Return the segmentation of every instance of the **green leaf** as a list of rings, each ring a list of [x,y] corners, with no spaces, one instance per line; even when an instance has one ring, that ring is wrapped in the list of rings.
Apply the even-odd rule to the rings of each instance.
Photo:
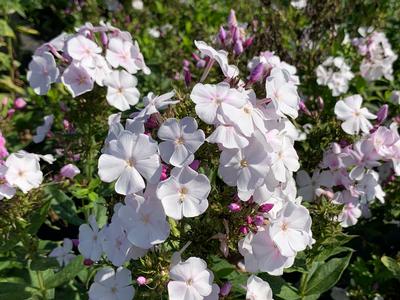
[[[83,257],[80,255],[75,258],[65,267],[59,272],[58,272],[51,276],[45,279],[44,284],[45,285],[46,289],[50,289],[55,288],[70,281],[71,280],[84,268],[83,261]]]
[[[40,33],[35,29],[25,26],[19,25],[21,26],[17,26],[17,30],[23,33],[33,35],[39,35]]]
[[[30,219],[30,224],[28,228],[28,232],[32,234],[36,234],[39,229],[45,220],[47,216],[49,208],[50,208],[51,200],[49,199],[43,203],[42,207],[33,214]]]
[[[386,256],[382,256],[384,257],[381,257],[381,261],[385,266],[393,275],[395,277],[399,279],[400,279],[400,263],[394,259],[390,257]]]
[[[236,270],[235,266],[231,264],[226,260],[214,255],[210,257],[211,261],[211,269],[217,278],[222,278],[228,276],[228,275]]]
[[[288,283],[281,277],[276,276],[272,276],[266,273],[264,273],[257,275],[261,278],[268,282],[273,292],[274,296],[275,299],[279,299],[292,300],[301,299],[301,298],[297,289]]]
[[[12,29],[4,19],[0,19],[0,36],[15,38],[15,35],[13,30]]]
[[[24,267],[24,263],[21,262],[16,259],[7,257],[4,257],[0,258],[0,271],[7,269],[11,269],[16,268],[20,269]]]
[[[37,257],[33,259],[30,265],[30,269],[34,271],[43,271],[49,269],[53,269],[59,267],[59,265],[56,259],[52,257]]]
[[[49,195],[51,199],[52,209],[65,221],[74,225],[80,225],[85,222],[77,216],[77,210],[74,201],[69,197],[62,191],[57,188],[57,186],[48,186],[45,190],[47,195]]]
[[[321,250],[318,254],[315,259],[317,261],[324,261],[338,254],[346,252],[354,252],[354,250],[348,247],[337,247],[331,246],[333,247],[326,248]]]
[[[342,274],[347,267],[349,263],[352,253],[348,253],[348,255],[342,258],[333,258],[326,262],[314,261],[308,274],[303,274],[301,288],[300,286],[301,295],[306,296],[319,295],[333,287],[339,280]]]
[[[29,298],[31,295],[31,293],[27,291],[28,285],[26,284],[16,283],[4,282],[0,282],[0,299],[15,300],[19,300]]]

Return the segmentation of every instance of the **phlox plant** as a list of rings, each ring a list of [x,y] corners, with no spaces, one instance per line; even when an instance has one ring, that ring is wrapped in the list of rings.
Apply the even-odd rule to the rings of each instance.
[[[119,21],[124,5],[117,1],[105,1],[105,10],[114,17],[112,21],[90,20],[37,46],[26,65],[27,98],[16,97],[13,104],[3,99],[0,125],[24,120],[23,113],[36,120],[31,124],[22,123],[31,129],[18,145],[6,126],[0,133],[0,205],[10,217],[1,220],[0,266],[0,296],[15,299],[62,299],[119,300],[142,299],[200,300],[236,299],[265,300],[274,299],[363,298],[363,282],[371,268],[382,271],[383,277],[370,285],[398,279],[399,262],[387,253],[374,254],[370,262],[354,253],[356,234],[362,236],[362,227],[396,222],[396,186],[400,172],[399,101],[397,48],[383,29],[361,26],[355,30],[334,26],[332,39],[341,38],[341,48],[315,54],[327,45],[315,39],[320,30],[307,25],[301,35],[301,51],[316,60],[304,68],[304,59],[296,61],[286,28],[276,29],[270,24],[265,32],[255,18],[251,26],[238,21],[235,10],[225,11],[226,23],[217,25],[212,36],[195,38],[184,43],[191,51],[178,57],[183,64],[172,80],[152,85],[162,71],[147,54],[148,41]],[[302,15],[312,16],[316,7],[311,1],[289,1],[285,9],[290,22],[306,23]],[[146,29],[146,35],[158,40],[174,30],[171,24]],[[62,14],[93,8],[90,3],[75,1]],[[266,33],[282,39],[279,47],[263,43]],[[147,4],[133,0],[130,9],[141,12]],[[381,289],[373,286],[367,298],[380,297]],[[338,32],[349,29],[343,39]],[[164,5],[159,3],[155,8],[161,12]],[[280,4],[270,8],[280,10]]]

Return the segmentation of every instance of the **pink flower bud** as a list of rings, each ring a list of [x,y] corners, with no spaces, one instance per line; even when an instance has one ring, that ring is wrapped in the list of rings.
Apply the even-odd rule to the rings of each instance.
[[[68,165],[63,166],[60,171],[60,175],[67,178],[73,179],[76,175],[80,174],[80,170],[75,165],[71,164],[66,164]]]
[[[15,110],[16,109],[11,108],[13,109],[9,109],[7,113],[7,117],[10,118],[12,118],[13,114],[14,116]]]
[[[235,55],[240,55],[244,51],[242,42],[239,40],[237,41],[236,42],[234,47],[234,51]]]
[[[4,97],[2,100],[2,102],[1,102],[3,106],[6,106],[8,103],[8,99],[9,101],[8,97]]]
[[[228,206],[228,210],[229,208],[230,212],[237,212],[241,210],[241,206],[237,203],[233,203],[235,202],[231,203]]]
[[[146,129],[154,129],[159,127],[159,124],[156,114],[152,114],[147,120],[144,125]]]
[[[254,225],[258,226],[262,226],[264,223],[264,217],[260,215],[257,215],[254,219],[253,221]]]
[[[247,38],[243,44],[243,47],[246,49],[252,45],[254,40],[254,37],[249,37],[248,40]]]
[[[241,232],[239,233],[246,234],[249,232],[248,227],[243,225],[244,226],[241,226],[239,230]]]
[[[250,225],[253,223],[253,220],[251,216],[247,216],[246,218],[246,222],[249,226]]]
[[[264,65],[261,63],[259,63],[256,67],[252,69],[249,79],[250,82],[252,83],[260,81],[263,77],[264,69]]]
[[[205,67],[207,63],[206,62],[204,59],[201,59],[197,61],[196,66],[197,68],[201,69]]]
[[[299,107],[301,111],[305,113],[306,115],[311,116],[311,113],[306,106],[303,100],[302,99],[299,103]]]
[[[197,171],[200,165],[200,160],[195,160],[188,166],[191,168],[196,171]]]
[[[266,204],[262,204],[259,208],[259,211],[263,213],[268,213],[274,206],[274,204],[268,203],[264,203]]]
[[[27,104],[25,100],[23,98],[19,97],[14,100],[14,108],[17,109],[21,109],[25,108]]]
[[[221,26],[219,32],[218,37],[221,43],[221,44],[225,44],[225,42],[227,35],[225,29],[224,30],[223,26]]]
[[[386,119],[388,115],[388,105],[386,104],[384,104],[379,110],[377,113],[377,118],[376,120],[378,124],[382,124]]]
[[[183,67],[185,68],[189,68],[190,64],[190,62],[188,60],[184,59],[183,62]]]
[[[230,11],[230,13],[228,17],[228,24],[230,27],[235,26],[237,26],[237,21],[236,17],[235,12],[232,8]]]
[[[184,68],[184,79],[186,87],[189,87],[191,83],[192,79],[192,76],[190,71],[189,68]]]
[[[74,247],[78,247],[79,243],[79,239],[71,239],[72,242]]]
[[[223,297],[228,296],[231,290],[232,286],[231,282],[227,281],[229,282],[226,282],[222,285],[220,289],[220,293],[219,294]]]
[[[146,284],[147,283],[147,279],[144,277],[142,276],[138,276],[136,280],[138,285],[141,286]]]
[[[89,266],[93,265],[94,262],[90,259],[84,259],[83,265],[84,264],[85,266]]]
[[[241,42],[240,34],[240,30],[237,26],[231,28],[232,39],[233,43]]]
[[[101,32],[100,35],[101,42],[104,47],[107,47],[108,43],[108,37],[106,33],[107,32]]]

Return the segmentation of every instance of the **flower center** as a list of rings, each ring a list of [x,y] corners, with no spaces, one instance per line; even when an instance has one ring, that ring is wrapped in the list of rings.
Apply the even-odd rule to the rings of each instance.
[[[143,223],[146,224],[148,224],[150,222],[150,218],[148,214],[143,214],[141,218]]]
[[[179,191],[179,197],[181,202],[185,199],[187,192],[188,194],[188,189],[186,187],[182,187]]]
[[[247,114],[251,114],[251,110],[252,111],[250,107],[247,106],[243,108],[243,111]]]
[[[288,227],[288,225],[285,221],[281,226],[282,231],[287,231]]]
[[[117,288],[116,287],[112,287],[111,290],[111,291],[114,295],[117,291]]]
[[[180,145],[184,144],[185,141],[184,141],[183,137],[179,137],[175,142],[176,142],[176,144]]]
[[[186,283],[187,285],[191,286],[193,283],[193,278],[192,280],[191,278],[187,280]]]
[[[129,167],[134,167],[134,161],[131,157],[131,159],[129,159],[125,162],[127,163]]]
[[[248,167],[248,163],[247,160],[243,159],[240,161],[240,165],[242,168],[247,167]]]
[[[21,170],[18,171],[18,176],[21,177],[25,177],[25,171]]]

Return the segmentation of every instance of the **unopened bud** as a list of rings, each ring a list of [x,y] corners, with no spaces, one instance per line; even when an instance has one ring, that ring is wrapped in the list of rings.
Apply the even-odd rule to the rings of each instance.
[[[378,124],[382,124],[386,119],[388,115],[388,105],[386,104],[384,104],[379,110],[377,113],[377,122]]]
[[[228,209],[232,212],[237,212],[241,210],[241,206],[237,203],[233,202],[234,203],[230,203],[228,206]]]
[[[237,21],[236,17],[235,12],[232,8],[230,11],[230,13],[228,17],[228,24],[230,27],[235,26],[237,26]]]
[[[138,285],[141,286],[146,284],[147,283],[147,279],[144,277],[142,276],[138,276],[136,280]]]
[[[226,282],[221,286],[219,294],[223,297],[228,296],[230,292],[232,287],[232,283],[228,281],[229,282]]]
[[[259,211],[263,213],[268,213],[274,206],[274,204],[270,203],[266,203],[261,205],[260,204]]]
[[[249,231],[247,226],[241,226],[239,230],[241,234],[242,233],[243,234],[247,234]]]
[[[254,37],[249,37],[248,40],[247,38],[243,44],[243,47],[246,49],[252,45],[254,40]]]
[[[101,42],[104,47],[107,47],[108,43],[108,37],[106,33],[107,32],[101,32],[100,35]]]
[[[221,44],[225,44],[226,37],[227,35],[225,30],[221,25],[218,35],[218,37],[221,43]]]
[[[252,83],[260,81],[262,79],[264,71],[264,65],[261,63],[259,63],[256,67],[252,69],[249,79],[250,82]]]
[[[242,42],[239,40],[237,41],[236,42],[234,47],[234,51],[235,55],[240,55],[244,51]]]

